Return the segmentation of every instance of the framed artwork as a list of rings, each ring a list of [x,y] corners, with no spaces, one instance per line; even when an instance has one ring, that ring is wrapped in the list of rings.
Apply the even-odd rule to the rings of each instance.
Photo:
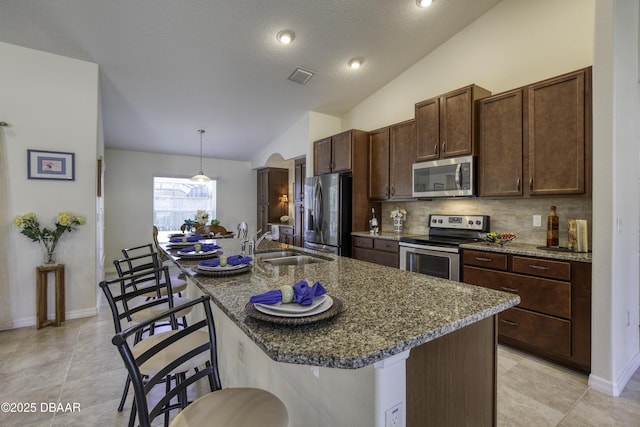
[[[71,153],[50,151],[32,150],[27,150],[28,174],[28,179],[66,180],[71,181],[75,180],[75,154]]]

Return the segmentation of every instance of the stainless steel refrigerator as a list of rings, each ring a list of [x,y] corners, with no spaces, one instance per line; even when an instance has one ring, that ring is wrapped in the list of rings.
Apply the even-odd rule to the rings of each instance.
[[[305,185],[304,246],[308,248],[344,256],[350,256],[351,241],[352,189],[352,179],[350,175],[334,173],[306,178]]]

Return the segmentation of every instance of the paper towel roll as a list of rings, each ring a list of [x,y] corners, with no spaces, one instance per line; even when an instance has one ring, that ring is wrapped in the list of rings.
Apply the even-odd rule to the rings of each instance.
[[[270,225],[271,235],[271,240],[278,240],[279,238],[279,226],[277,225]]]

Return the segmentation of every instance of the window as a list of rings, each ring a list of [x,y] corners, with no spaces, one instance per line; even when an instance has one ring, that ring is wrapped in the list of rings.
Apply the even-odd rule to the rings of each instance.
[[[171,233],[180,232],[180,228],[186,219],[195,220],[196,211],[202,209],[209,213],[210,220],[216,218],[216,180],[203,183],[194,182],[187,178],[154,177],[153,224],[158,228],[161,240],[166,240],[166,236]]]

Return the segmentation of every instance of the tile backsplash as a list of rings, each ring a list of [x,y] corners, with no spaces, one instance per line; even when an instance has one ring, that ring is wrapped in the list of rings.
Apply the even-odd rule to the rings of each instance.
[[[589,241],[591,243],[592,229],[592,199],[588,197],[559,197],[555,198],[499,199],[471,198],[449,199],[438,199],[427,201],[382,202],[381,227],[382,231],[393,231],[393,224],[389,214],[395,207],[407,209],[407,220],[404,224],[403,234],[428,234],[428,214],[467,214],[486,215],[490,216],[491,231],[500,232],[512,232],[517,234],[518,242],[540,245],[546,245],[546,224],[551,204],[556,206],[560,222],[559,237],[560,246],[567,246],[567,224],[569,219],[586,219],[588,223]],[[533,215],[541,215],[542,227],[533,227]]]

